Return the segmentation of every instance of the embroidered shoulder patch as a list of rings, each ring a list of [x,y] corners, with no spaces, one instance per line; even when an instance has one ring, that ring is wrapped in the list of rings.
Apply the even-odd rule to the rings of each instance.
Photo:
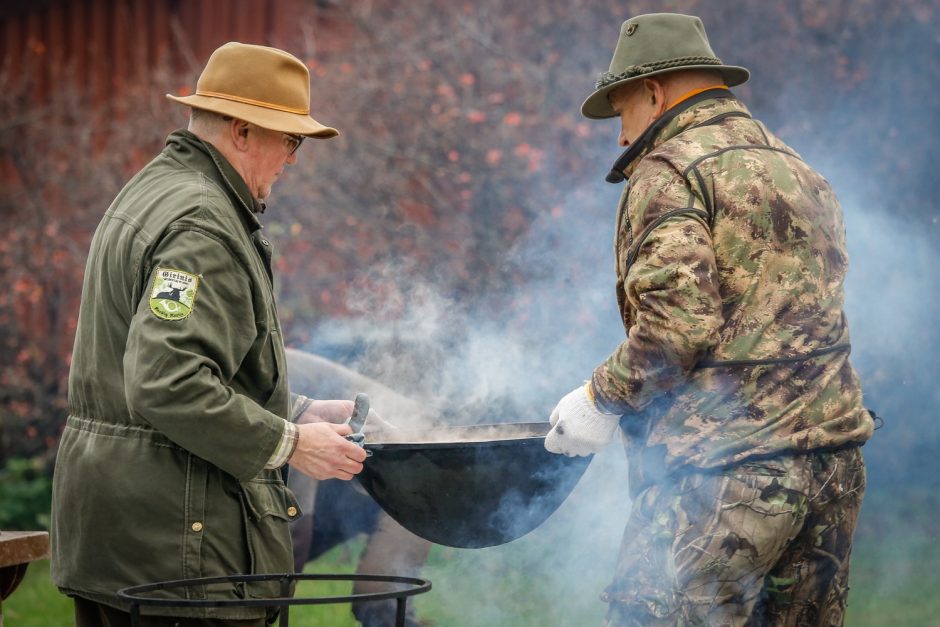
[[[183,271],[165,268],[156,268],[154,283],[150,294],[149,301],[150,311],[159,318],[166,320],[179,320],[187,317],[192,313],[200,276]]]

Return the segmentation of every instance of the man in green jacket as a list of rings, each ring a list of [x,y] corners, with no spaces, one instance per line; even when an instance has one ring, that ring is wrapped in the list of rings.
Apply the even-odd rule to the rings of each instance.
[[[282,464],[319,479],[349,479],[361,470],[366,452],[343,437],[351,432],[343,422],[351,413],[352,401],[318,401],[290,395],[282,335],[274,299],[271,243],[262,233],[258,217],[274,183],[306,137],[331,138],[338,132],[309,117],[309,73],[299,59],[274,48],[230,43],[213,52],[192,96],[173,99],[193,108],[189,128],[171,133],[164,151],[138,173],[117,196],[95,232],[87,264],[70,374],[68,420],[60,443],[54,476],[52,577],[58,588],[75,599],[77,625],[127,625],[129,608],[114,595],[121,588],[160,581],[240,574],[292,572],[289,523],[302,514],[280,475]],[[262,607],[144,607],[145,625],[262,625],[273,610]],[[159,593],[174,599],[227,600],[280,596],[275,583],[201,586]]]
[[[863,406],[859,380],[849,362],[849,334],[843,310],[843,283],[847,267],[842,211],[829,184],[749,113],[728,88],[748,80],[747,69],[723,64],[713,53],[698,17],[655,13],[624,21],[610,67],[581,107],[586,118],[621,118],[620,144],[627,148],[607,178],[611,182],[627,181],[618,210],[615,239],[618,302],[628,336],[587,382],[561,399],[552,414],[546,449],[569,455],[588,455],[608,444],[620,427],[627,451],[632,506],[613,583],[605,590],[609,625],[841,625],[846,601],[851,541],[865,485],[864,465],[859,448],[871,435],[874,421]]]

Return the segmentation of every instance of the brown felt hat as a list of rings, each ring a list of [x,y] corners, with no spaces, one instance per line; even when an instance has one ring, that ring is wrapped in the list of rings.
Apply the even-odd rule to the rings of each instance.
[[[642,15],[629,19],[622,24],[619,38],[608,71],[596,82],[594,91],[582,104],[581,111],[584,116],[593,119],[602,119],[616,116],[608,100],[609,93],[620,86],[636,80],[678,70],[699,69],[715,70],[721,74],[727,86],[731,87],[745,82],[749,77],[749,71],[744,67],[725,65],[713,52],[708,41],[704,26],[698,17],[679,14],[659,13]]]
[[[166,94],[168,98],[194,108],[211,111],[242,120],[270,130],[318,138],[331,138],[339,134],[335,128],[323,125],[309,115],[310,95],[309,71],[303,63],[291,54],[275,48],[233,42],[229,42],[216,49],[212,54],[198,80],[195,95],[181,97]]]

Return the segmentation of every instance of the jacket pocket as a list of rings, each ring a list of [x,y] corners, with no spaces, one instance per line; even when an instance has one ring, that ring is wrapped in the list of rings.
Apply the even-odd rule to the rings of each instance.
[[[281,573],[293,573],[292,545],[289,530],[290,522],[300,517],[301,512],[296,498],[274,471],[240,484],[252,574]],[[247,590],[248,596],[263,598],[281,596],[279,581],[253,583]]]
[[[278,477],[270,479],[254,479],[240,483],[248,515],[252,519],[259,522],[268,517],[289,521],[295,519],[299,514],[299,508],[298,503],[294,495]]]

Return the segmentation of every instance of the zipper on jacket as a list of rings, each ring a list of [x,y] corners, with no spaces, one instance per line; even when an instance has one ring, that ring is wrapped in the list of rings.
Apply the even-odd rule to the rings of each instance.
[[[615,273],[619,273],[619,268],[621,256],[619,241],[621,231],[626,220],[626,222],[629,230],[630,226],[627,207],[629,200],[629,196],[632,186],[631,180],[627,180],[622,200],[618,207],[614,243]],[[632,248],[632,240],[628,246]]]

